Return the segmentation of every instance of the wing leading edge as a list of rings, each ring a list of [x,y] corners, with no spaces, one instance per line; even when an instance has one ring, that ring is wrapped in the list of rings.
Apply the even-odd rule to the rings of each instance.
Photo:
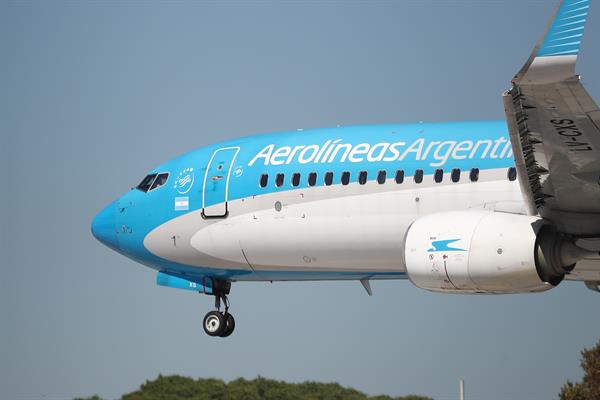
[[[529,59],[513,79],[511,89],[503,94],[506,115],[521,186],[530,214],[539,214],[556,225],[561,232],[577,236],[600,236],[600,109],[584,88],[575,72],[575,65],[591,0],[564,0],[558,4],[542,38],[537,43]]]

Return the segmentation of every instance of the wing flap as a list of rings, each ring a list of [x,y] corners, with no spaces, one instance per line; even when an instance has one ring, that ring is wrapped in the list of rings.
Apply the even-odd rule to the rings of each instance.
[[[560,2],[546,32],[534,50],[529,60],[513,80],[511,89],[503,95],[506,115],[522,191],[530,214],[538,214],[554,223],[563,232],[575,235],[600,235],[600,110],[574,73],[574,67],[589,6],[589,0]],[[573,15],[577,15],[576,22],[570,29],[578,28],[575,42],[565,42],[564,24],[570,23]],[[568,43],[569,54],[551,50],[556,43]]]
[[[600,131],[596,117],[600,112],[597,106],[577,79],[552,84],[536,85],[515,85],[505,96],[505,103],[510,100],[510,107],[506,107],[509,128],[521,181],[521,185],[530,214],[537,213],[555,223],[561,231],[577,235],[593,235],[600,234]]]

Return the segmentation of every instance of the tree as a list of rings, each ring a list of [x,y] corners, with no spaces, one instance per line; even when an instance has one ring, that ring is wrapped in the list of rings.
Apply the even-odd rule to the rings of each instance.
[[[227,383],[219,379],[195,379],[179,376],[165,376],[159,375],[157,379],[142,384],[139,390],[123,395],[122,400],[161,400],[165,399],[180,400],[431,400],[430,398],[412,395],[404,397],[375,396],[371,397],[354,389],[344,387],[336,383],[324,383],[314,382],[290,383],[268,379],[261,377],[251,380],[240,378]]]
[[[582,352],[581,366],[584,372],[583,378],[581,382],[575,383],[568,381],[562,388],[559,396],[560,400],[596,400],[600,399],[600,339],[595,346],[589,349],[584,349]]]

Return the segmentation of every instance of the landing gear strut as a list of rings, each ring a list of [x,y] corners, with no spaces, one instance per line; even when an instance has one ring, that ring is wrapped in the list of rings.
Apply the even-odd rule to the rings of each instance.
[[[215,297],[215,306],[216,310],[208,312],[205,316],[203,322],[203,327],[206,334],[215,337],[227,337],[231,335],[235,328],[235,319],[229,312],[229,301],[227,296],[230,291],[231,283],[227,281],[223,281],[214,279],[213,293]],[[224,303],[224,312],[221,312],[221,303]]]

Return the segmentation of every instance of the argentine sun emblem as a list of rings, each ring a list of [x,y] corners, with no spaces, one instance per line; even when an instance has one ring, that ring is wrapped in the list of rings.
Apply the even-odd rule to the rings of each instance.
[[[243,173],[243,167],[240,165],[239,165],[235,167],[233,171],[233,175],[237,178],[241,177]]]
[[[186,168],[180,172],[177,176],[175,180],[174,189],[176,189],[179,194],[184,194],[188,193],[191,189],[194,183],[194,168]]]

